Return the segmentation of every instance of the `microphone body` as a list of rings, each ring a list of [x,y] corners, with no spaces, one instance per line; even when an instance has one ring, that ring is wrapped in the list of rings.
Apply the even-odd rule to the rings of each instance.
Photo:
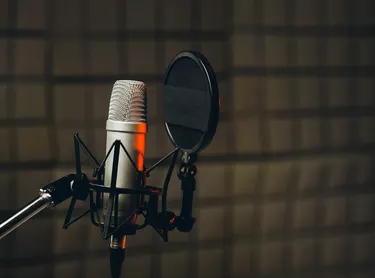
[[[121,141],[121,145],[118,154],[117,176],[115,182],[116,188],[131,189],[140,189],[142,182],[137,171],[142,171],[144,166],[144,155],[146,143],[147,123],[147,100],[146,87],[144,83],[139,81],[123,80],[118,80],[114,84],[110,100],[108,119],[106,123],[107,136],[106,141],[106,153],[108,153],[115,142]],[[131,224],[135,224],[137,214],[135,214],[140,204],[141,198],[138,194],[119,194],[117,206],[114,205],[110,224],[114,225],[114,221],[117,212],[117,225],[121,224],[128,219]],[[120,277],[122,265],[125,257],[125,250],[128,231],[125,225],[125,229],[121,229],[112,235],[110,241],[110,262],[112,277],[116,278]],[[111,187],[113,177],[112,176],[113,165],[115,152],[112,150],[109,155],[105,164],[104,186]],[[103,219],[106,219],[108,209],[109,193],[103,195],[102,211]],[[134,214],[134,218],[128,218]]]
[[[106,127],[107,131],[106,148],[107,152],[108,152],[116,140],[120,140],[122,144],[135,164],[136,168],[140,171],[143,169],[144,161],[144,155],[146,142],[147,124],[140,122],[126,122],[107,120]],[[128,157],[124,149],[120,148],[118,163],[118,169],[116,183],[116,188],[139,189],[141,184],[135,168],[131,161]],[[140,195],[120,194],[118,198],[118,223],[120,224],[133,214],[140,205]],[[114,154],[113,150],[107,158],[104,181],[105,186],[110,187],[111,184]],[[110,247],[113,249],[125,248],[126,239],[121,235],[113,235],[111,238]],[[104,208],[103,213],[107,212],[108,198],[109,194],[105,194],[103,199],[104,203]],[[136,220],[135,216],[132,222]]]

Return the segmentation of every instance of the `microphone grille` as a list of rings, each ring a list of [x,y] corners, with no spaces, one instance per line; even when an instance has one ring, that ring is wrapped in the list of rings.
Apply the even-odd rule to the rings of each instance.
[[[146,85],[142,82],[138,81],[126,80],[118,80],[114,84],[110,100],[108,120],[120,121],[129,122],[142,122],[147,123],[147,100]]]

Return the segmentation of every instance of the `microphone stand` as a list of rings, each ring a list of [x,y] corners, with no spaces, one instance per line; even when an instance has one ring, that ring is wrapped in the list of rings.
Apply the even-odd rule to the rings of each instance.
[[[33,200],[28,204],[26,205],[15,214],[4,222],[0,224],[0,239],[1,239],[31,218],[43,210],[51,205],[52,201],[52,196],[48,193],[44,192],[41,190],[38,197]]]
[[[59,179],[51,183],[40,189],[39,196],[26,205],[11,217],[0,224],[0,240],[28,220],[48,207],[53,207],[73,196],[77,199],[81,200],[85,200],[89,193],[89,182],[87,176],[84,174],[76,175],[78,174],[70,174]]]

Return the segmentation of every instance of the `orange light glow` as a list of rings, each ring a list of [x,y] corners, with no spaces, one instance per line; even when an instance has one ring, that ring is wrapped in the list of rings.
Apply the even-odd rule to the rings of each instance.
[[[139,156],[137,160],[137,167],[139,171],[143,170],[144,160],[145,146],[146,144],[145,139],[145,135],[137,135],[136,138],[134,145],[136,151],[138,156]]]
[[[121,248],[124,249],[126,247],[127,237],[128,236],[124,236],[122,241]]]
[[[175,217],[172,217],[171,221],[170,219],[170,224],[173,224],[175,221]]]

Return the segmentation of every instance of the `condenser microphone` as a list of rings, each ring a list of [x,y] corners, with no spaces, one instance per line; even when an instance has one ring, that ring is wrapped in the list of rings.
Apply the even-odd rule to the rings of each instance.
[[[141,185],[137,172],[143,170],[147,128],[147,98],[146,87],[144,83],[139,81],[125,80],[119,80],[115,82],[110,99],[108,119],[106,123],[107,136],[106,141],[106,153],[108,153],[114,142],[119,140],[123,146],[120,150],[118,158],[118,162],[117,177],[115,182],[116,188],[135,189],[139,189]],[[116,214],[119,224],[134,215],[129,223],[134,224],[136,220],[136,214],[134,214],[140,204],[140,196],[136,194],[118,194],[117,208],[113,210],[112,220]],[[112,277],[120,277],[121,266],[124,259],[127,235],[122,232],[113,234],[110,239],[110,258]],[[112,171],[114,155],[111,151],[105,164],[104,186],[110,187],[112,180]],[[102,212],[104,217],[108,210],[108,194],[103,195],[103,207]]]

